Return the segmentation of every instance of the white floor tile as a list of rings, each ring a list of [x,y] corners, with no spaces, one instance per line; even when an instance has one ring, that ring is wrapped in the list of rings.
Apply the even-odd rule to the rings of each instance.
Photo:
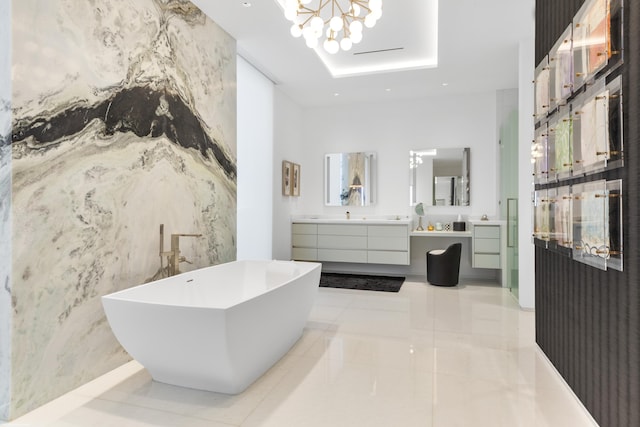
[[[230,427],[229,424],[218,423],[195,416],[183,416],[160,410],[151,410],[147,408],[123,403],[96,399],[83,406],[71,412],[60,419],[50,424],[51,427],[118,427],[122,426],[135,427],[181,427],[185,426],[200,427]]]
[[[135,427],[149,426],[212,427],[231,426],[254,427],[376,426],[431,427],[479,426],[538,427],[592,426],[592,420],[535,345],[535,313],[520,310],[506,289],[481,283],[464,282],[460,287],[442,288],[419,282],[406,282],[398,293],[373,292],[320,288],[304,334],[288,354],[244,392],[235,396],[181,388],[152,381],[146,370],[133,361],[10,423],[6,426],[53,426],[57,427],[102,426]]]
[[[375,426],[431,426],[431,404],[432,398],[431,373],[414,369],[408,366],[400,366],[396,368],[383,368],[373,365],[349,363],[341,360],[326,358],[318,362],[311,362],[297,366],[242,425],[247,426],[354,426],[358,425]]]

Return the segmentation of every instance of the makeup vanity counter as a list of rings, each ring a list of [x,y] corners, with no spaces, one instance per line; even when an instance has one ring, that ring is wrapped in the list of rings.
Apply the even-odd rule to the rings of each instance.
[[[412,238],[469,238],[468,242],[471,246],[471,266],[475,269],[491,269],[500,270],[500,278],[502,285],[506,284],[507,265],[506,258],[506,222],[502,220],[469,220],[467,231],[418,231],[414,230],[409,233]]]
[[[292,256],[293,260],[380,264],[409,265],[410,257],[409,231],[411,226],[411,219],[340,219],[300,218],[292,220]]]
[[[433,231],[426,230],[420,231],[414,230],[410,232],[410,236],[415,237],[466,237],[471,238],[473,235],[471,231],[443,231],[431,230]]]

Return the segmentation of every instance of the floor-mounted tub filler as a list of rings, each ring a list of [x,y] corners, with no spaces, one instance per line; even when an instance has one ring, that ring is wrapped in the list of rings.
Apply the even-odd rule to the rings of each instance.
[[[236,261],[189,272],[103,296],[102,302],[109,323],[117,339],[129,354],[147,369],[154,380],[175,385],[230,394],[239,394],[278,361],[301,336],[316,295],[320,278],[321,264],[289,261]]]

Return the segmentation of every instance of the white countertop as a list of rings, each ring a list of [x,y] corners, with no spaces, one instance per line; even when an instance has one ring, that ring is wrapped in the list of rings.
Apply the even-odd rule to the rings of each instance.
[[[474,225],[505,225],[507,221],[503,220],[471,220],[467,221]]]
[[[395,225],[397,224],[408,225],[412,224],[410,219],[392,219],[368,218],[364,218],[341,219],[335,218],[292,218],[292,223],[310,223],[331,224],[335,224],[374,225]]]
[[[470,231],[427,231],[429,230],[419,231],[413,230],[410,232],[410,236],[423,237],[472,237],[472,232]]]

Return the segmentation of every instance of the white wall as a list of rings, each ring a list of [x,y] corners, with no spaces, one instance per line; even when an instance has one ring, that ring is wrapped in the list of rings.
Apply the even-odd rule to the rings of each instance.
[[[519,139],[520,143],[519,160],[519,242],[518,246],[519,268],[519,302],[521,307],[529,309],[535,309],[535,254],[533,245],[530,237],[532,228],[531,195],[534,188],[532,177],[531,152],[530,148],[534,135],[533,114],[534,98],[532,81],[534,77],[534,40],[533,36],[522,41],[519,47]]]
[[[348,207],[353,216],[410,215],[414,212],[409,206],[409,150],[426,148],[471,147],[471,207],[427,207],[427,217],[435,215],[456,215],[460,212],[467,217],[480,217],[483,213],[493,217],[498,215],[496,114],[496,98],[494,92],[488,93],[443,96],[385,103],[308,109],[303,112],[303,130],[304,160],[308,164],[303,179],[307,193],[293,212],[297,214],[343,215],[347,208],[324,206],[322,197],[323,185],[323,158],[326,153],[336,152],[375,151],[378,159],[377,201],[373,207]]]
[[[274,92],[273,83],[242,58],[237,56],[237,148],[238,152],[237,231],[237,259],[272,259],[272,226],[273,204],[271,176],[277,172],[273,165],[274,139]]]
[[[291,259],[291,215],[310,214],[343,215],[346,209],[342,207],[327,207],[323,205],[323,158],[325,153],[348,151],[376,151],[378,155],[378,202],[372,207],[349,208],[353,215],[414,215],[408,204],[409,173],[408,154],[410,149],[436,147],[471,147],[472,186],[470,207],[427,207],[427,218],[453,218],[461,211],[465,218],[476,218],[486,213],[491,217],[499,217],[497,108],[496,93],[465,94],[381,104],[303,109],[274,87],[272,110],[265,104],[261,113],[241,108],[244,103],[239,94],[239,153],[242,148],[243,123],[254,126],[253,121],[245,118],[273,114],[272,199],[272,258]],[[520,155],[520,236],[520,274],[520,304],[526,308],[533,308],[533,251],[528,239],[530,228],[530,211],[527,202],[530,196],[530,160],[528,143],[523,143]],[[522,64],[532,54],[532,39],[521,46],[521,66],[524,70],[520,77],[522,88],[519,92],[520,126],[520,141],[530,141],[531,124],[529,119],[532,102],[528,64]],[[395,272],[402,274],[422,275],[425,271],[424,253],[433,247],[449,244],[450,240],[412,239],[412,267],[366,266],[370,271]],[[301,197],[283,196],[281,192],[281,166],[283,159],[301,164]],[[245,208],[242,186],[239,180],[238,203],[239,221],[238,240],[239,259],[241,249],[245,244],[241,238],[243,230],[255,230],[254,215],[270,215],[263,208],[257,208],[259,213],[240,219]],[[491,278],[496,277],[493,270],[471,270],[469,250],[464,248],[460,275]],[[262,247],[270,238],[264,234],[246,235],[252,244]],[[254,183],[269,176],[264,170],[259,175],[250,170],[245,177]],[[243,65],[238,61],[239,81],[243,78],[240,71]]]
[[[314,188],[309,185],[308,176],[310,168],[310,164],[307,157],[303,155],[306,147],[302,130],[302,121],[303,113],[301,108],[276,88],[274,96],[274,122],[273,187],[273,258],[278,259],[291,259],[291,213],[298,210],[302,200],[316,195]],[[282,196],[282,160],[287,160],[301,165],[300,197]],[[318,194],[322,198],[322,188]]]
[[[298,199],[280,196],[280,178],[277,171],[274,184],[274,254],[276,258],[289,258],[291,244],[290,215],[321,215],[342,216],[348,209],[353,217],[366,216],[414,216],[413,208],[409,206],[409,150],[442,147],[471,147],[471,207],[426,207],[427,218],[435,221],[439,218],[453,220],[459,212],[466,218],[478,218],[483,214],[498,217],[498,148],[496,130],[496,96],[494,92],[436,97],[386,103],[323,108],[301,109],[276,90],[274,165],[279,166],[279,161],[287,159],[301,164],[301,195]],[[323,159],[327,152],[376,151],[378,161],[377,202],[371,207],[328,207],[323,205]],[[426,268],[424,257],[427,250],[452,243],[446,239],[412,239],[412,267],[365,266],[368,271],[416,275],[424,275]],[[472,270],[470,264],[469,241],[467,239],[461,265],[461,276],[496,278],[494,270]],[[344,268],[355,269],[354,265],[332,265],[331,269]]]

